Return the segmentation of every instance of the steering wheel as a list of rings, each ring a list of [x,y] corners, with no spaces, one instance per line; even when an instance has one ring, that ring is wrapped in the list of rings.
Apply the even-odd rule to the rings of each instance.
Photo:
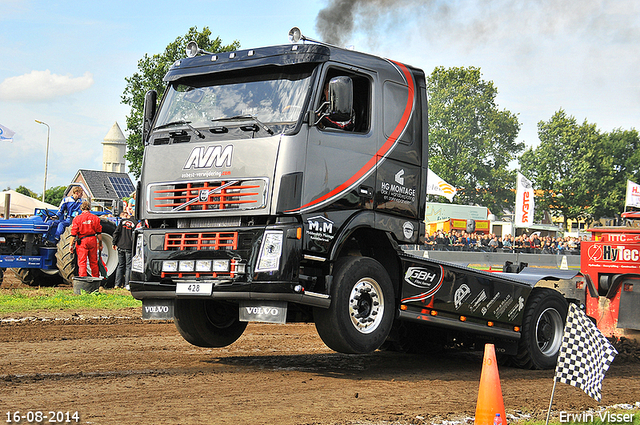
[[[58,218],[59,217],[55,214],[51,212],[47,209],[43,209],[40,211],[43,211],[47,219],[52,220],[54,220]]]

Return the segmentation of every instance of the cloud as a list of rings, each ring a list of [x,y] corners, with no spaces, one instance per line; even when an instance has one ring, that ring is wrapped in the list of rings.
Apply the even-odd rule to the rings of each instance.
[[[50,70],[40,71],[31,71],[31,73],[15,77],[11,77],[4,80],[0,85],[0,100],[26,102],[35,102],[44,101],[67,95],[85,90],[92,86],[94,81],[91,73],[87,72],[81,77],[74,78],[70,75],[62,75],[52,74]]]

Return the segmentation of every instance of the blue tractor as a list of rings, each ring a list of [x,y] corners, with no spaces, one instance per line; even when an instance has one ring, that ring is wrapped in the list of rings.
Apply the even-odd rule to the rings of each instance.
[[[0,220],[0,273],[9,270],[23,283],[30,286],[53,286],[72,283],[76,266],[75,257],[70,250],[70,246],[73,240],[70,233],[70,226],[65,231],[56,245],[46,238],[51,227],[57,224],[57,210],[45,209],[36,209],[34,215],[26,218],[13,218]],[[101,218],[103,248],[101,255],[107,271],[107,276],[104,287],[113,287],[118,260],[117,252],[112,247],[113,235],[117,224],[114,219]]]

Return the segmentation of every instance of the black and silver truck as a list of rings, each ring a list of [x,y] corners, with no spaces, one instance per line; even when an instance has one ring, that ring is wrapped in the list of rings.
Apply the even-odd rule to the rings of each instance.
[[[188,45],[188,57],[174,63],[166,75],[167,88],[158,108],[155,91],[146,94],[143,136],[145,147],[135,215],[145,224],[137,230],[130,287],[134,297],[142,300],[145,318],[173,318],[181,336],[196,346],[221,347],[237,341],[250,321],[275,322],[314,322],[321,338],[331,349],[346,353],[370,353],[385,344],[400,349],[440,345],[454,341],[470,345],[493,341],[498,351],[522,367],[553,368],[560,345],[568,302],[581,302],[579,296],[539,287],[542,276],[485,272],[404,253],[400,245],[417,243],[424,230],[428,149],[427,92],[423,70],[388,59],[307,40],[306,42],[213,54]],[[557,274],[544,280],[571,279]]]

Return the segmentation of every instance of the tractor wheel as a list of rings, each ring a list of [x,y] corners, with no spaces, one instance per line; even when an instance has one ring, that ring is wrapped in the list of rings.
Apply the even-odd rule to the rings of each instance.
[[[60,275],[63,281],[68,284],[72,284],[74,275],[76,274],[76,255],[69,250],[73,239],[70,232],[70,227],[67,227],[62,235],[61,234],[60,240],[57,245],[56,258],[57,267]]]
[[[36,287],[40,286],[47,287],[57,286],[63,282],[58,273],[49,273],[40,269],[30,268],[12,268],[10,269],[16,277],[25,285]]]
[[[314,317],[316,328],[320,337],[328,347],[336,351],[349,354],[361,354],[373,352],[383,344],[390,332],[394,318],[394,290],[388,274],[382,265],[374,259],[363,257],[345,257],[338,260],[334,268],[335,272],[331,292],[331,303],[329,309],[314,308]]]
[[[73,278],[77,272],[77,264],[76,255],[70,251],[70,247],[73,240],[71,233],[71,228],[67,227],[58,242],[56,256],[58,270],[63,280],[68,284],[72,284]],[[117,251],[113,249],[113,235],[117,226],[113,222],[106,220],[101,220],[103,249],[102,252],[102,260],[105,264],[107,272],[107,278],[103,287],[113,287],[115,282],[115,278],[118,261]]]

